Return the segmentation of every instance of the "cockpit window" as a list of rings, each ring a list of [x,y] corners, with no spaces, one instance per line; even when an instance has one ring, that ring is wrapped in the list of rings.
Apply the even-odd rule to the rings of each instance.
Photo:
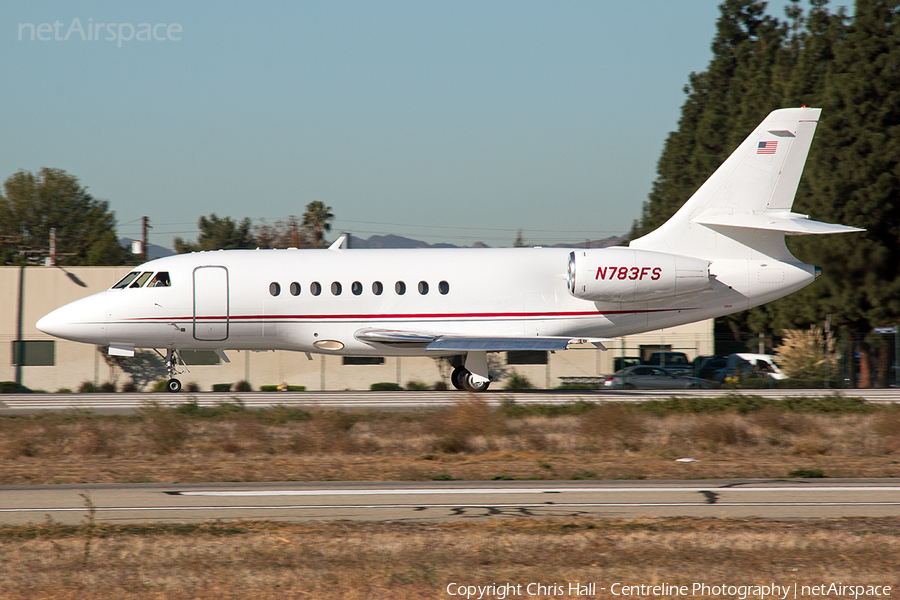
[[[127,287],[139,274],[139,272],[131,272],[122,279],[111,288],[114,289],[121,289]]]
[[[152,274],[152,272],[145,272],[140,275],[140,277],[128,287],[132,288],[140,288],[145,284]]]
[[[168,272],[158,272],[149,283],[146,287],[170,287],[171,284]]]

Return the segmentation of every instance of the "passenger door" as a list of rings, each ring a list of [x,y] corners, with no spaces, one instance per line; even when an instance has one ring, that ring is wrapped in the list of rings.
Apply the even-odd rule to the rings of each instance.
[[[202,266],[193,270],[193,314],[194,339],[202,341],[223,341],[227,339],[229,334],[229,277],[227,268],[223,266]]]

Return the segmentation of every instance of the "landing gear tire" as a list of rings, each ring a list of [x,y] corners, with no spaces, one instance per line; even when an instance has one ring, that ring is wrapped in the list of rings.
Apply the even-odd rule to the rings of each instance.
[[[166,388],[168,392],[173,393],[178,393],[182,388],[181,382],[177,379],[172,378],[168,380],[166,384]]]
[[[486,380],[479,378],[476,380],[474,375],[466,370],[465,376],[462,381],[463,388],[467,391],[477,393],[486,391],[490,384],[490,380]]]
[[[451,383],[456,389],[461,391],[466,389],[463,383],[466,377],[470,373],[463,367],[456,367],[451,374]]]

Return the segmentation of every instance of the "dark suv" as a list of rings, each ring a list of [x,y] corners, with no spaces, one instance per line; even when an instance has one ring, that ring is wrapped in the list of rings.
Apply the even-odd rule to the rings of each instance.
[[[682,352],[666,351],[658,351],[652,353],[649,358],[645,363],[647,365],[657,366],[662,367],[675,374],[682,375],[693,375],[693,365],[688,359],[686,354]]]

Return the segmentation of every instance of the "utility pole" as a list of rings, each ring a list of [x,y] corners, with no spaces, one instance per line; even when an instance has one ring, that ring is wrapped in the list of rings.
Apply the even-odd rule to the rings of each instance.
[[[148,229],[150,229],[149,222],[149,218],[145,215],[142,219],[142,237],[141,244],[142,262],[148,262]]]
[[[56,228],[50,228],[50,244],[49,255],[46,262],[46,266],[55,266],[56,252]]]

